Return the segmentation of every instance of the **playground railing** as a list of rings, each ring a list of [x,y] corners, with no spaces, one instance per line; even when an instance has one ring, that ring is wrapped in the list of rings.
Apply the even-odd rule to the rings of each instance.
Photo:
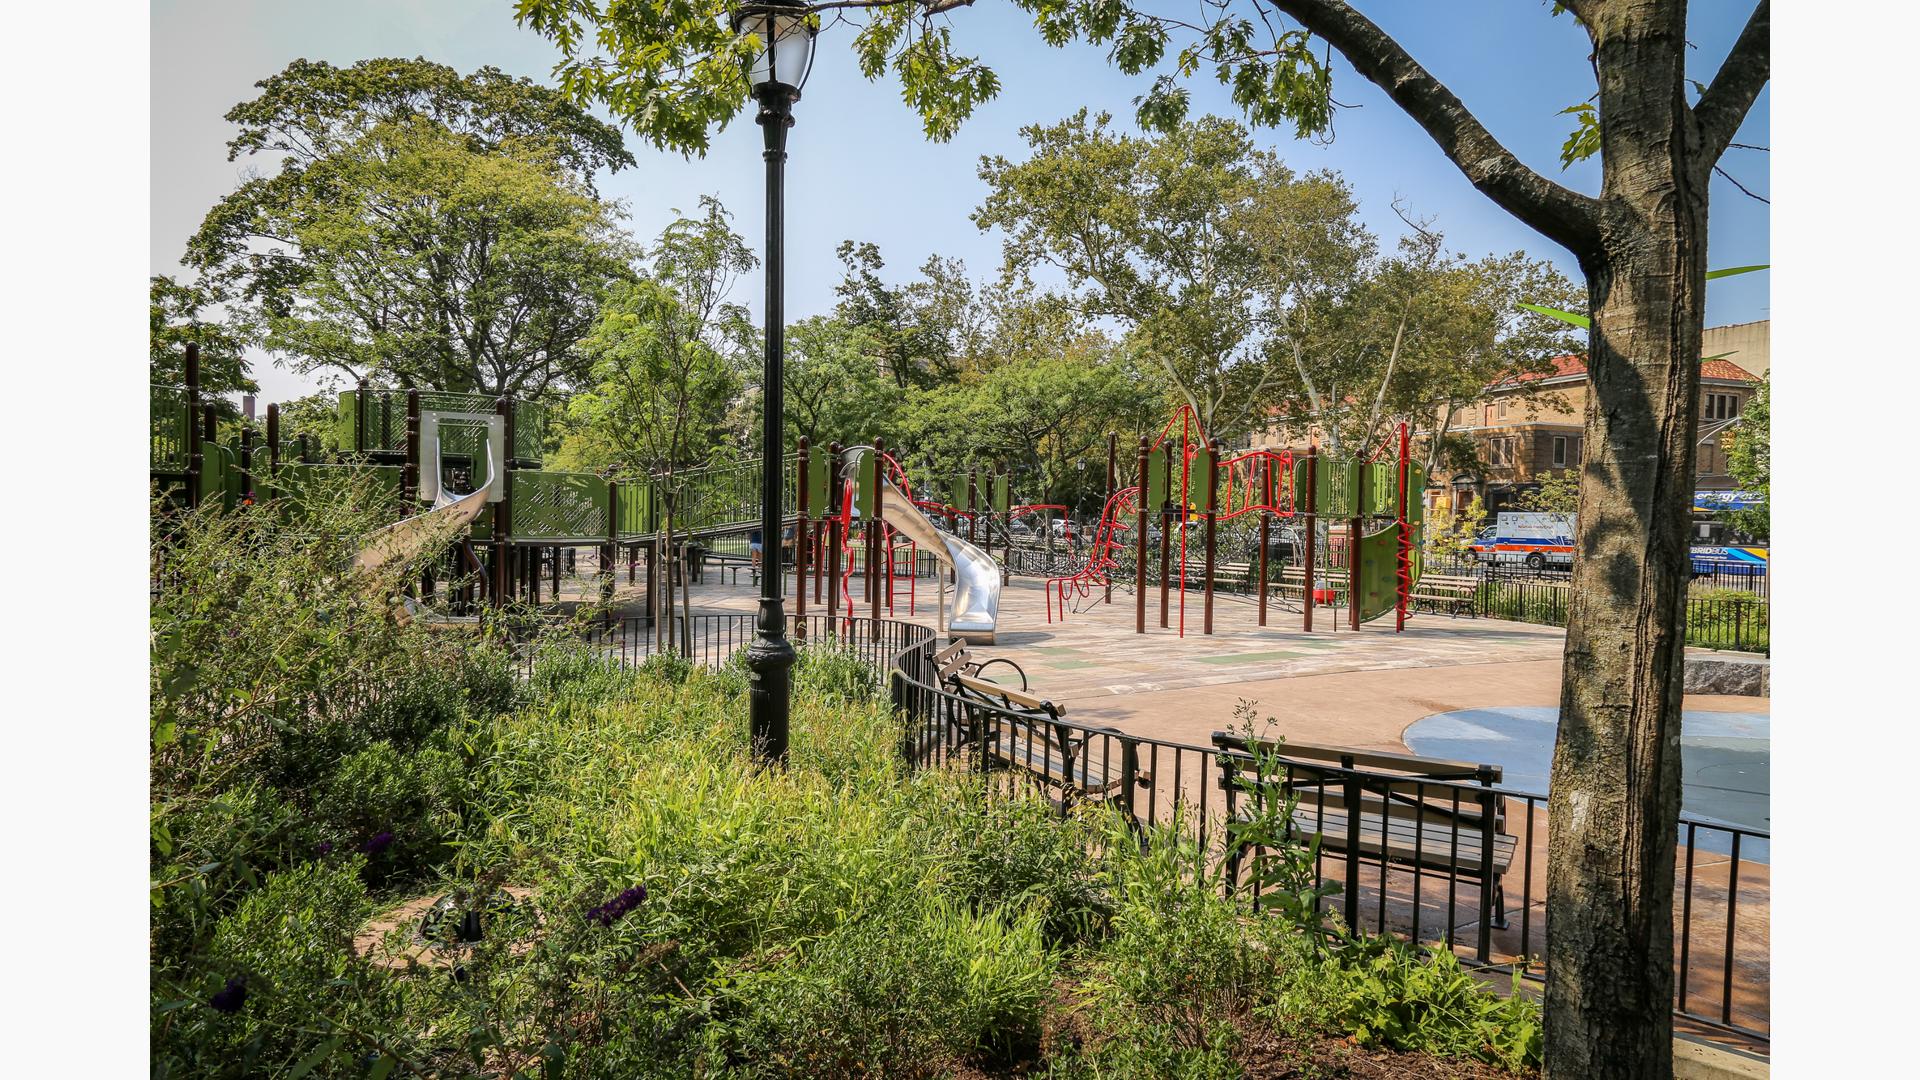
[[[1043,721],[1076,748],[1066,774],[1103,780],[1098,794],[1070,790],[1027,769],[1003,767],[1011,754],[981,751],[1040,739],[1033,715],[941,687],[933,660],[938,638],[927,626],[889,619],[813,615],[788,618],[795,643],[847,649],[872,668],[901,721],[900,750],[908,769],[965,768],[992,797],[1049,796],[1063,814],[1078,802],[1101,797],[1140,829],[1176,828],[1205,852],[1225,891],[1258,912],[1266,906],[1268,847],[1238,845],[1228,825],[1290,788],[1297,801],[1285,811],[1295,836],[1348,834],[1345,842],[1312,847],[1312,875],[1327,886],[1314,911],[1353,930],[1449,949],[1466,964],[1544,980],[1548,799],[1544,794],[1479,782],[1423,779],[1385,770],[1286,758],[1284,743],[1276,756],[1261,757],[1052,718]],[[1764,1043],[1769,1039],[1770,837],[1768,832],[1682,814],[1675,852],[1675,1013],[1700,1026]],[[602,622],[583,632],[610,659],[631,666],[666,652],[708,667],[725,664],[754,638],[754,616],[747,612],[692,616],[653,626],[643,616]],[[1381,858],[1381,845],[1351,834],[1368,827],[1367,814],[1346,813],[1348,807],[1388,807],[1427,806],[1458,826],[1439,833],[1411,828],[1394,856]],[[1494,831],[1508,854],[1498,865],[1478,855],[1495,847]]]
[[[1686,600],[1686,638],[1688,646],[1724,650],[1769,653],[1769,605],[1764,594],[1754,593],[1741,595],[1689,596]],[[1545,625],[1566,626],[1571,587],[1565,579],[1550,581],[1520,579],[1499,575],[1483,577],[1474,601],[1477,615]]]
[[[1065,773],[1104,781],[1104,798],[1142,829],[1166,826],[1182,830],[1207,853],[1226,893],[1262,910],[1266,877],[1259,872],[1271,849],[1237,845],[1229,826],[1252,805],[1301,784],[1318,793],[1290,807],[1293,835],[1348,833],[1345,843],[1312,848],[1313,875],[1331,891],[1314,909],[1352,929],[1450,949],[1467,964],[1513,972],[1535,982],[1545,978],[1547,796],[1474,782],[1413,779],[1401,773],[1284,758],[1261,758],[1050,718],[1043,723],[1078,748]],[[1764,1042],[1770,1030],[1768,1001],[1770,885],[1767,832],[1682,816],[1675,865],[1675,1013],[1699,1024]],[[946,690],[934,679],[898,666],[889,676],[891,698],[903,721],[902,749],[914,769],[954,767],[978,773],[983,791],[997,797],[1050,796],[1063,814],[1083,798],[1026,769],[997,767],[1012,755],[982,751],[1037,739],[1035,716]],[[1434,843],[1435,832],[1419,827],[1387,844],[1415,847],[1382,859],[1380,841],[1359,836],[1368,818],[1345,807],[1398,805],[1452,808],[1451,820],[1477,823],[1478,837],[1453,831],[1447,844]],[[1496,826],[1512,854],[1501,870],[1478,853],[1494,849]]]

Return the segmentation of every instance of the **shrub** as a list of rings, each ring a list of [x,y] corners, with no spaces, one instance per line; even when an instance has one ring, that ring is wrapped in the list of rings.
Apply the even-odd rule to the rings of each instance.
[[[229,1076],[278,1075],[313,1057],[349,1059],[353,1051],[341,1030],[390,1024],[378,986],[370,982],[349,948],[354,931],[369,910],[356,856],[327,863],[310,863],[273,874],[216,927],[202,967],[177,975],[156,973],[153,1051],[155,1076]]]
[[[1510,996],[1492,995],[1474,976],[1463,970],[1452,952],[1440,946],[1421,951],[1391,938],[1350,939],[1334,954],[1333,971],[1340,977],[1333,1019],[1363,1046],[1382,1045],[1444,1057],[1476,1057],[1516,1072],[1537,1067],[1541,1061],[1542,1031],[1539,1006],[1520,991],[1517,973]]]

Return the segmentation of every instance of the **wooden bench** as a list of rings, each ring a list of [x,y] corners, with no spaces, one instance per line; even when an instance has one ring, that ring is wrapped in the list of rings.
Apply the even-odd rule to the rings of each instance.
[[[1474,577],[1423,574],[1414,585],[1414,589],[1409,595],[1409,603],[1414,606],[1424,603],[1434,610],[1446,609],[1452,617],[1463,613],[1475,615],[1475,601],[1480,582]]]
[[[1082,799],[1130,795],[1132,787],[1150,788],[1150,778],[1140,774],[1136,747],[1119,730],[1110,727],[1082,728],[1061,722],[1066,706],[958,671],[944,680],[951,691],[974,707],[969,709],[967,738],[978,749],[983,769],[998,766],[1022,770],[1056,793],[1063,810]]]
[[[981,672],[996,664],[1004,665],[1011,669],[1019,679],[1019,690],[1024,691],[1029,689],[1027,676],[1017,663],[1004,657],[981,660],[969,649],[967,639],[961,638],[934,654],[933,660],[940,682],[945,686],[953,676],[962,675],[977,679],[983,678]]]
[[[1487,909],[1493,926],[1505,928],[1503,879],[1513,860],[1518,840],[1507,831],[1505,798],[1494,792],[1473,790],[1499,784],[1503,774],[1499,766],[1339,747],[1250,738],[1226,732],[1213,732],[1212,743],[1229,754],[1221,785],[1244,795],[1295,799],[1289,831],[1307,842],[1317,837],[1322,851],[1353,856],[1355,861],[1414,867],[1478,885],[1490,882]]]

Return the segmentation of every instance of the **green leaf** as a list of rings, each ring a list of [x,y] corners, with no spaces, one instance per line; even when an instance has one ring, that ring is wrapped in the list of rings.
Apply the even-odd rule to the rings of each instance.
[[[1557,319],[1583,329],[1590,329],[1591,321],[1589,317],[1576,313],[1534,304],[1521,302],[1516,306],[1520,308]]]
[[[1721,269],[1708,271],[1705,276],[1707,280],[1712,280],[1771,268],[1769,264],[1759,264]]]
[[[334,1053],[343,1042],[343,1036],[335,1036],[324,1043],[312,1053],[294,1065],[287,1074],[287,1080],[297,1080],[310,1072]]]

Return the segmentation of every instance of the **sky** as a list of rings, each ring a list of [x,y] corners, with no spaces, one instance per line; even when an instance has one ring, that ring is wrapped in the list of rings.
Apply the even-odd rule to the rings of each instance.
[[[962,258],[978,281],[998,273],[1000,235],[981,232],[969,218],[986,193],[976,171],[982,155],[1024,156],[1020,126],[1059,120],[1084,106],[1112,112],[1125,130],[1151,76],[1124,77],[1092,46],[1050,48],[1007,0],[980,0],[950,15],[957,49],[980,56],[1001,77],[1002,93],[979,109],[949,144],[929,143],[894,82],[864,80],[854,63],[849,26],[824,31],[789,141],[787,188],[787,312],[795,320],[830,311],[842,269],[834,250],[845,238],[879,244],[891,282],[906,281],[930,254]],[[182,275],[179,258],[205,213],[252,169],[269,171],[274,160],[228,162],[226,110],[254,95],[253,85],[299,57],[346,65],[376,56],[423,57],[467,72],[488,65],[549,84],[558,50],[513,22],[511,0],[255,0],[156,0],[152,8],[151,272]],[[1547,0],[1366,0],[1358,6],[1463,100],[1497,138],[1529,166],[1579,192],[1598,193],[1597,160],[1561,170],[1557,152],[1573,125],[1559,111],[1594,95],[1586,37],[1569,16],[1552,17]],[[1354,187],[1363,218],[1386,246],[1406,229],[1391,210],[1396,197],[1444,231],[1451,247],[1471,257],[1522,250],[1579,280],[1575,260],[1474,190],[1421,129],[1335,55],[1334,97],[1342,104],[1330,142],[1297,141],[1289,130],[1256,129],[1254,139],[1298,169],[1338,169]],[[631,232],[644,243],[706,193],[718,196],[757,251],[764,231],[760,136],[748,111],[714,138],[704,159],[659,152],[628,134],[638,165],[600,179],[602,194],[625,201]],[[1709,228],[1711,267],[1769,263],[1770,209],[1716,175]],[[1709,82],[1753,7],[1753,0],[1698,0],[1690,6],[1690,77]],[[1708,326],[1769,318],[1769,273],[1718,280],[1708,287]],[[318,384],[260,353],[253,363],[266,402],[308,393]],[[1769,195],[1768,153],[1732,148],[1721,164],[1748,189]],[[1240,117],[1223,87],[1206,78],[1189,82],[1193,112]],[[1769,90],[1764,89],[1734,141],[1769,146]],[[734,298],[759,314],[763,284],[757,272],[741,279]]]

